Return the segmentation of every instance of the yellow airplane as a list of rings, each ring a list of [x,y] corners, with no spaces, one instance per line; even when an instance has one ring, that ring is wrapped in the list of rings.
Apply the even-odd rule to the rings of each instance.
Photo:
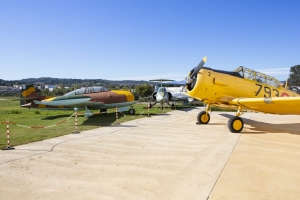
[[[204,111],[200,112],[197,117],[198,124],[207,124],[210,120],[209,110],[210,112],[212,106],[236,109],[236,116],[232,117],[228,122],[228,127],[231,132],[236,133],[243,131],[244,124],[243,120],[238,116],[241,116],[245,110],[250,110],[265,113],[285,115],[292,114],[300,115],[300,95],[283,87],[277,79],[267,75],[241,66],[233,71],[222,71],[204,67],[207,57],[204,57],[197,67],[193,68],[186,78],[186,89],[189,96],[202,101],[207,105]]]

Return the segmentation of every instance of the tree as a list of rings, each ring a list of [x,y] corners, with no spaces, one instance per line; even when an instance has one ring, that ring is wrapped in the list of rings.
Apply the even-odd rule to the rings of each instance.
[[[50,92],[48,88],[45,89],[41,91],[41,95],[48,96],[50,96]]]
[[[144,85],[138,85],[135,87],[135,91],[137,95],[141,97],[145,97],[150,96],[153,92],[153,87],[151,85],[147,84],[142,84]]]
[[[289,86],[300,86],[300,65],[294,65],[296,66],[292,66],[290,69],[289,82]]]

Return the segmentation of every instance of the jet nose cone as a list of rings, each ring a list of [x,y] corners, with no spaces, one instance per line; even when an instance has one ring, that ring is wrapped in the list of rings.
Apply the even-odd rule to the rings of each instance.
[[[163,98],[163,96],[159,93],[157,93],[156,98],[157,102],[161,102]]]

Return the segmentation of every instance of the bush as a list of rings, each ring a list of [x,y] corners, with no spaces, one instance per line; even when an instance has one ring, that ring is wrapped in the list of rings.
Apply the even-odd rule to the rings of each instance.
[[[42,113],[38,110],[35,110],[34,113],[36,114],[40,114]]]
[[[11,114],[21,114],[23,112],[19,110],[13,110],[12,109]]]

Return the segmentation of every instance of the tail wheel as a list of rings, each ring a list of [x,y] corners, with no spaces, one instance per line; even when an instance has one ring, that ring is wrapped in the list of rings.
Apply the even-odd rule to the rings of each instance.
[[[197,120],[199,124],[208,124],[210,120],[210,116],[208,112],[207,114],[206,111],[203,111],[199,113],[197,117]]]
[[[238,133],[242,131],[244,126],[244,124],[243,120],[239,117],[232,117],[228,122],[228,126],[229,130],[233,133]]]
[[[130,115],[134,115],[135,113],[135,109],[131,108],[130,108],[128,112],[129,112]]]

